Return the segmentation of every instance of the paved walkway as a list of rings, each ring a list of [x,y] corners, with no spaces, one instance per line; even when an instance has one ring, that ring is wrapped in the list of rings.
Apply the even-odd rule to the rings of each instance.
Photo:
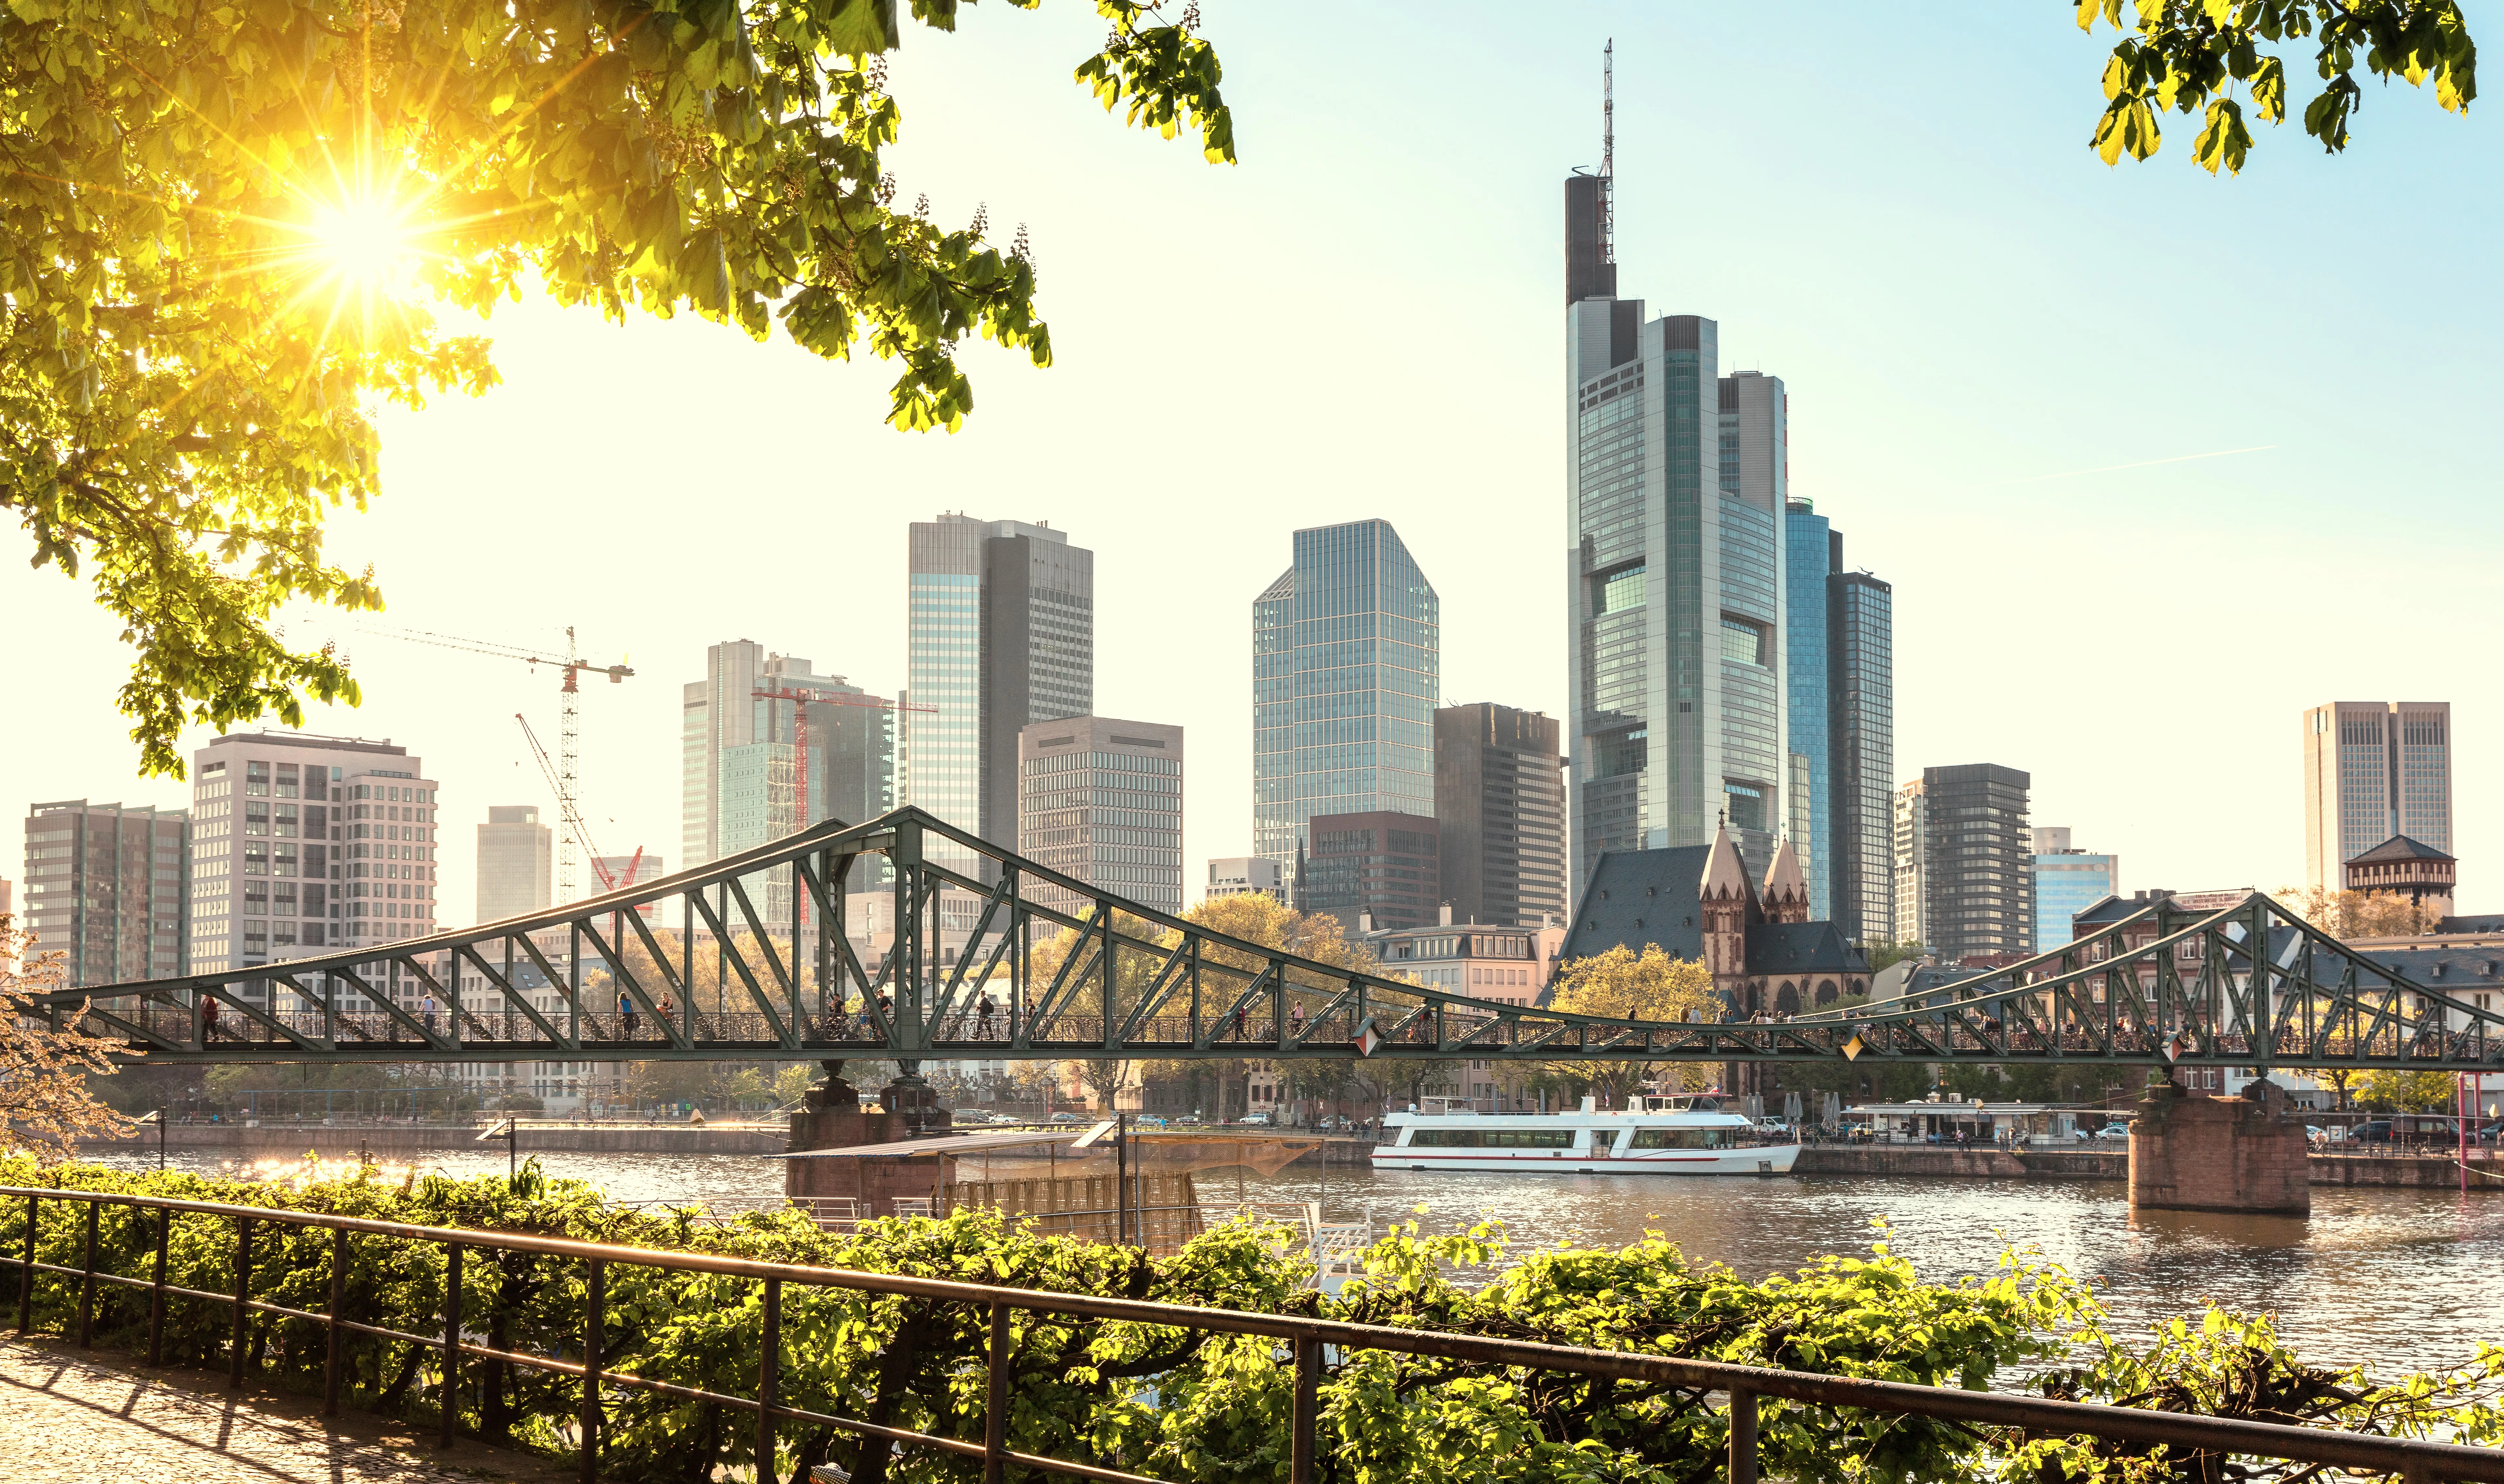
[[[224,1374],[171,1367],[151,1369],[118,1354],[0,1335],[0,1473],[12,1484],[401,1484],[498,1481],[507,1484],[560,1484],[574,1474],[561,1464],[464,1441],[445,1454],[401,1423],[354,1411],[327,1425],[313,1399],[258,1389],[239,1398],[223,1393]]]

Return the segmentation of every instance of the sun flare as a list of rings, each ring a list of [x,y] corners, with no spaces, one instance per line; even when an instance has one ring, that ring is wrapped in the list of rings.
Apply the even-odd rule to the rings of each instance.
[[[404,205],[383,198],[363,198],[316,205],[307,230],[311,241],[330,270],[345,279],[366,284],[389,277],[412,255],[417,234]]]

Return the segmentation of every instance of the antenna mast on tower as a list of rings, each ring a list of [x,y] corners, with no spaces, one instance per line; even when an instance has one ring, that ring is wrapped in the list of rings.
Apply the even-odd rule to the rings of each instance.
[[[1613,60],[1614,39],[1610,38],[1604,46],[1604,142],[1600,190],[1603,208],[1601,253],[1603,262],[1614,263],[1614,200],[1613,178],[1614,156],[1614,102]]]

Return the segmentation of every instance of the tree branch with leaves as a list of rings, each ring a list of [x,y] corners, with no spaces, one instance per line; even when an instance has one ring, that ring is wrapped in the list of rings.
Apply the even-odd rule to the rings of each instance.
[[[48,1165],[72,1157],[79,1140],[118,1136],[126,1130],[129,1121],[95,1098],[88,1079],[112,1075],[117,1069],[109,1054],[120,1043],[81,1032],[87,1005],[56,1020],[33,1007],[34,998],[65,987],[61,954],[46,954],[18,968],[33,937],[0,915],[0,1153],[26,1151]]]

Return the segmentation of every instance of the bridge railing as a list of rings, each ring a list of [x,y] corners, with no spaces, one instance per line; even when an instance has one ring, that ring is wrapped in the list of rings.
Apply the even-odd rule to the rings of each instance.
[[[985,1484],[1002,1484],[1009,1467],[1115,1484],[1166,1484],[1098,1463],[1025,1453],[1007,1446],[1017,1314],[1103,1320],[1196,1332],[1263,1336],[1284,1344],[1293,1380],[1285,1418],[1289,1484],[1313,1484],[1319,1453],[1319,1388],[1331,1352],[1375,1351],[1683,1391],[1698,1408],[1722,1396],[1728,1444],[1724,1476],[1735,1484],[1756,1484],[1760,1398],[1885,1417],[1919,1416],[2045,1437],[2084,1437],[2141,1447],[2161,1445],[2196,1478],[2234,1477],[2234,1458],[2279,1460],[2426,1484],[2439,1480],[2504,1481],[2504,1451],[2414,1439],[1454,1333],[761,1261],[698,1253],[599,1244],[519,1233],[433,1227],[312,1213],[97,1191],[0,1186],[0,1199],[23,1203],[17,1257],[17,1331],[30,1332],[39,1275],[76,1285],[75,1343],[89,1348],[99,1286],[148,1293],[150,1364],[162,1363],[164,1319],[173,1300],[226,1306],[230,1317],[228,1390],[244,1390],[257,1322],[292,1320],[318,1327],[323,1334],[323,1414],[336,1416],[348,1343],[378,1339],[435,1353],[439,1441],[454,1440],[465,1363],[516,1366],[578,1380],[576,1433],[582,1484],[595,1484],[609,1394],[629,1390],[729,1408],[754,1417],[754,1457],[773,1460],[785,1424],[834,1430],[876,1445],[926,1450],[981,1463]],[[988,1321],[981,1442],[787,1405],[781,1398],[782,1290],[795,1284],[964,1305]],[[751,1395],[685,1386],[612,1368],[605,1308],[610,1267],[641,1266],[750,1280],[760,1287],[762,1332]],[[462,1322],[466,1254],[511,1253],[581,1264],[585,1318],[574,1358],[526,1353],[468,1339]],[[402,1243],[432,1244],[443,1251],[442,1328],[428,1334],[353,1322],[345,1314],[349,1273],[357,1263],[385,1267],[397,1282],[413,1269],[400,1258]],[[252,1296],[254,1228],[273,1225],[330,1230],[328,1309],[309,1311]],[[175,1220],[232,1225],[234,1291],[220,1294],[168,1284],[166,1256]],[[155,1260],[149,1278],[102,1269],[98,1216],[114,1205],[152,1215]],[[37,1260],[44,1203],[84,1210],[82,1260],[77,1266]],[[2056,1465],[2039,1477],[2060,1484]]]

